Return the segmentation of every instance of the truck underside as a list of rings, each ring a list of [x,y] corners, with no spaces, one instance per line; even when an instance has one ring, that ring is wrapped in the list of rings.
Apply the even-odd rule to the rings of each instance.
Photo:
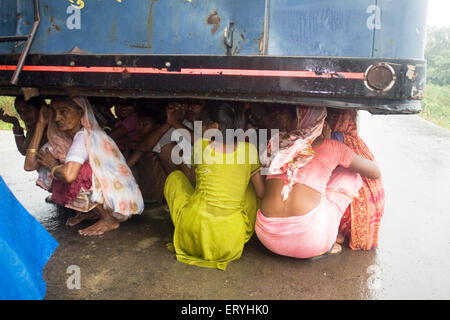
[[[11,80],[19,59],[18,54],[0,55],[0,95],[16,95],[23,94],[23,89],[33,88],[35,93],[47,97],[59,95],[78,96],[145,98],[176,98],[207,99],[278,103],[364,109],[376,114],[417,113],[421,110],[420,104],[425,83],[425,62],[421,60],[318,57],[217,56],[199,55],[96,55],[79,53],[46,55],[29,54],[21,71],[17,85],[12,85]]]

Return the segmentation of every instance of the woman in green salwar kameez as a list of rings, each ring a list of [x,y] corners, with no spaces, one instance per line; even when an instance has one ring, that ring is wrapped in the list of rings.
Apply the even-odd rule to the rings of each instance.
[[[197,160],[201,158],[201,163],[192,165],[195,170],[195,189],[182,171],[174,171],[168,177],[165,184],[164,193],[175,228],[173,243],[173,248],[179,261],[189,264],[225,270],[229,262],[240,258],[245,244],[250,238],[253,232],[257,209],[264,190],[264,182],[259,170],[258,152],[255,146],[244,141],[225,144],[200,138],[195,142],[193,158]],[[239,114],[232,106],[225,102],[206,105],[203,114],[203,130],[212,129],[217,129],[224,134],[227,129],[236,129],[239,125]]]

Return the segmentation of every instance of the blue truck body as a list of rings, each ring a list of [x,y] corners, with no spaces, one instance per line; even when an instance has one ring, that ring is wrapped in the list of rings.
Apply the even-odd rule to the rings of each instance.
[[[420,111],[420,102],[425,84],[426,65],[424,58],[427,0],[155,0],[1,0],[0,5],[0,48],[0,93],[17,95],[23,87],[37,88],[45,96],[65,91],[100,96],[116,93],[121,96],[140,97],[170,97],[211,98],[308,104],[364,108],[380,113],[412,113]],[[18,65],[28,40],[6,41],[8,36],[28,36],[32,31],[38,3],[39,21],[21,70]],[[126,74],[119,78],[102,69],[102,73],[75,68],[80,67],[120,68]],[[10,84],[11,75],[19,68],[20,74],[16,84]],[[48,66],[73,68],[73,74],[67,69],[45,69],[42,60]],[[261,70],[269,83],[266,91],[259,76]],[[161,73],[152,72],[144,78],[146,67],[165,71]],[[225,72],[213,74],[211,70],[236,70],[234,76]],[[182,73],[186,69],[197,69],[196,77]],[[189,89],[185,89],[179,83],[184,79],[190,82]],[[213,79],[214,85],[204,87],[205,78]],[[235,80],[244,88],[240,91],[233,87]],[[311,77],[307,72],[315,72]],[[271,71],[283,71],[278,74]]]

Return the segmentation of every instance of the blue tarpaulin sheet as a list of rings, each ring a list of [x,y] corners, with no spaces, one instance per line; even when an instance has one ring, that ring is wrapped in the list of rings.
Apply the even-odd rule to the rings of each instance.
[[[43,299],[46,292],[46,284],[43,278],[42,272],[45,265],[57,246],[57,242],[41,225],[21,204],[10,190],[0,175],[0,299],[5,300],[30,300]]]

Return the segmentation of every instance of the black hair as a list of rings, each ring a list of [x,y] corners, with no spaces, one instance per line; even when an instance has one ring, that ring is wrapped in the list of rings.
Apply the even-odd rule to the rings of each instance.
[[[150,108],[138,108],[136,111],[137,114],[139,119],[148,119],[151,123],[155,124],[159,123],[156,115],[155,114],[155,110],[153,110]]]
[[[131,106],[136,107],[136,103],[135,99],[129,98],[118,98],[115,103],[116,107],[117,105],[126,106]]]
[[[88,100],[91,105],[92,106],[101,107],[105,106],[106,107],[111,108],[113,105],[108,97],[104,97],[90,96],[92,97],[87,97]]]
[[[200,99],[186,99],[179,101],[184,104],[193,105],[200,105],[204,106],[206,102],[204,101],[206,100]]]
[[[297,117],[297,106],[293,105],[286,105],[286,109],[288,113],[289,112],[292,118],[296,119]]]
[[[39,110],[40,110],[41,107],[44,101],[43,102],[43,98],[39,97],[33,97],[26,101],[23,95],[20,95],[16,97],[14,104],[16,107],[17,103],[22,102],[28,105],[30,105],[34,107]]]
[[[232,129],[243,128],[243,118],[235,106],[228,102],[224,101],[208,101],[205,105],[202,111],[201,119],[202,119],[204,125],[208,126],[216,122],[219,126],[218,130],[222,133],[223,137],[227,136],[226,135],[226,129]]]
[[[273,113],[274,112],[279,112],[281,111],[290,115],[291,117],[296,118],[297,118],[297,111],[296,113],[297,106],[295,105],[286,104],[274,103],[268,103],[265,107],[266,112],[269,114]]]
[[[164,124],[167,120],[165,108],[170,100],[166,99],[160,99],[153,98],[149,99],[138,99],[137,104],[136,112],[138,116],[142,116],[151,118],[152,123],[157,124]]]

